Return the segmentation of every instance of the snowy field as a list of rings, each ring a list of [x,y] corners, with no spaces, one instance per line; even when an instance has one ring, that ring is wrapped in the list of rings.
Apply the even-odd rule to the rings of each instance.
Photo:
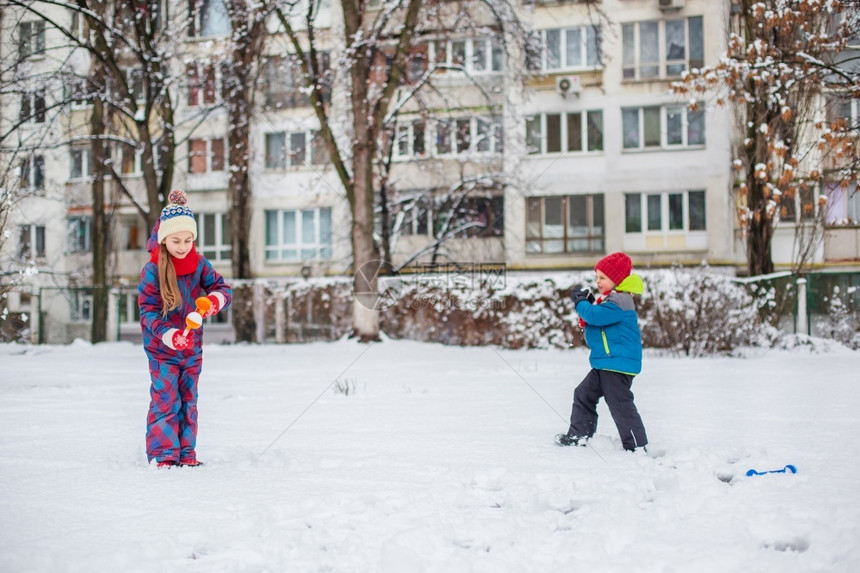
[[[817,351],[749,351],[744,358],[689,359],[646,354],[644,371],[632,387],[652,444],[650,454],[624,452],[603,404],[597,436],[588,448],[555,447],[553,434],[566,430],[573,388],[588,370],[586,351],[521,351],[452,347],[397,341],[363,345],[347,340],[328,344],[207,347],[200,386],[198,455],[205,467],[159,470],[145,463],[144,438],[149,382],[143,349],[127,343],[40,346],[0,345],[0,568],[1,572],[489,572],[860,572],[860,354],[819,342]],[[778,470],[792,463],[799,472],[746,477],[747,469]]]

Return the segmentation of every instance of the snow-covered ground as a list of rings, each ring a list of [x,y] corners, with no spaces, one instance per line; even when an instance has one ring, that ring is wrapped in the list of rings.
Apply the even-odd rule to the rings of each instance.
[[[597,437],[588,448],[558,448],[552,436],[566,429],[573,388],[588,370],[585,350],[508,351],[391,341],[364,346],[347,340],[328,344],[207,347],[201,381],[198,453],[205,467],[159,470],[146,464],[143,445],[149,381],[143,349],[128,343],[31,347],[0,344],[0,572],[95,572],[540,572],[573,571],[626,572],[860,572],[860,499],[858,449],[860,430],[860,353],[818,344],[823,351],[751,351],[743,358],[690,359],[646,354],[645,369],[633,387],[652,444],[650,453],[624,453],[604,405]],[[746,477],[747,469],[778,470],[792,463],[799,472]]]

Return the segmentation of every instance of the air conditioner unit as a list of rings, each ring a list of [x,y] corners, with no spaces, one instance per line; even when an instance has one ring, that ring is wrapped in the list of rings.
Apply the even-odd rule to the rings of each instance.
[[[581,81],[579,76],[561,76],[556,78],[556,91],[564,97],[570,94],[580,94],[582,90]]]
[[[663,10],[669,10],[680,9],[685,6],[685,0],[658,0],[659,8]]]

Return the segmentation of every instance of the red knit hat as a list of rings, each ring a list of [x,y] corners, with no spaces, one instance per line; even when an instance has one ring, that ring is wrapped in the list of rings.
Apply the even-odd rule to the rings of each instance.
[[[632,270],[632,262],[629,256],[621,252],[618,252],[608,255],[599,261],[594,267],[595,271],[600,271],[606,275],[616,286],[621,283],[624,279],[630,275]]]

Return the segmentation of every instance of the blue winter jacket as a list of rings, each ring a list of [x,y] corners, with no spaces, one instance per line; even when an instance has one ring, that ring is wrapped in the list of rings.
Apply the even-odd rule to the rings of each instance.
[[[584,299],[576,305],[576,311],[586,324],[585,331],[586,342],[590,349],[589,361],[592,368],[613,371],[631,375],[635,375],[641,372],[642,364],[642,350],[641,335],[632,295],[628,292],[613,291],[607,298],[598,304],[593,304]]]

